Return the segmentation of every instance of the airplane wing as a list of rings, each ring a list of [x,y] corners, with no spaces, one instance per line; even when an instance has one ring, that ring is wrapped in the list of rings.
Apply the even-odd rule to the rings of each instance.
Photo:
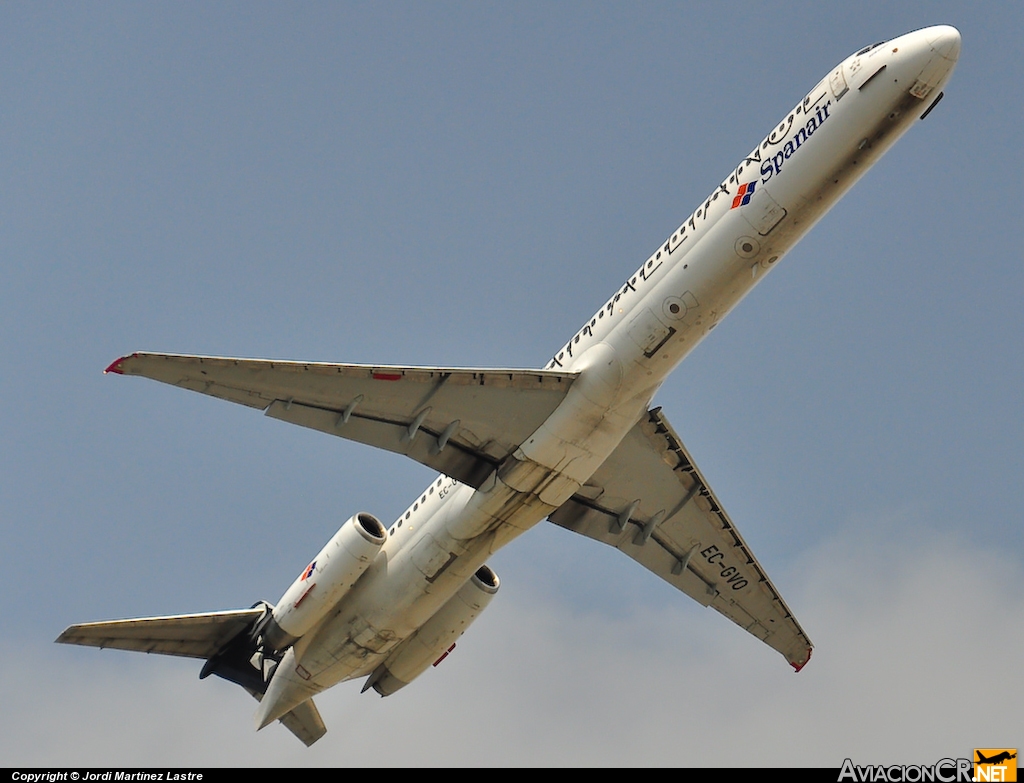
[[[812,645],[700,473],[678,435],[656,407],[641,418],[601,468],[578,493],[550,516],[551,522],[616,547],[701,604],[712,607],[784,655],[797,672],[809,661]]]
[[[477,489],[499,463],[542,424],[564,398],[576,375],[548,370],[399,367],[241,359],[145,353],[135,353],[115,361],[106,372],[145,377],[263,410],[268,416],[405,455]]]
[[[79,624],[70,626],[55,640],[59,643],[119,649],[205,659],[214,655],[249,624],[264,614],[265,606],[250,609],[172,616],[130,619]]]

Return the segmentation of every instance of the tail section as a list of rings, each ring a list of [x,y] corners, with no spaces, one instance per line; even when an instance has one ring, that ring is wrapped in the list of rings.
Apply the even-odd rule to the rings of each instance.
[[[260,702],[263,697],[281,656],[276,651],[265,649],[263,633],[272,618],[273,606],[261,601],[249,609],[160,617],[141,618],[70,625],[57,639],[59,643],[206,659],[200,674],[201,680],[212,674],[240,685]],[[326,728],[312,699],[308,699],[281,716],[279,721],[306,745],[311,745],[326,733]]]
[[[287,713],[279,719],[282,724],[308,747],[314,743],[326,733],[326,728],[312,699],[309,699]]]
[[[310,698],[283,715],[277,720],[308,747],[312,745],[326,733],[326,727],[313,700]],[[249,691],[258,701],[262,702],[263,694],[257,691]]]

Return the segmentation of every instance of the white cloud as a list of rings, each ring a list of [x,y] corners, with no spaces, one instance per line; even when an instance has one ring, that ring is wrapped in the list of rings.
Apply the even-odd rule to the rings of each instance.
[[[0,754],[10,764],[153,765],[272,764],[276,765],[495,764],[839,765],[847,755],[859,763],[930,763],[943,756],[967,755],[974,746],[1020,745],[1018,706],[1024,694],[1018,651],[1024,646],[1024,594],[1018,561],[953,538],[902,534],[906,519],[862,526],[859,539],[835,539],[807,556],[802,588],[790,599],[816,644],[815,656],[803,673],[794,676],[782,658],[714,614],[694,608],[681,595],[679,605],[640,607],[630,616],[580,615],[560,601],[507,588],[447,662],[392,698],[358,694],[358,684],[345,684],[317,698],[330,733],[309,751],[277,725],[255,734],[250,724],[255,702],[228,683],[196,680],[198,664],[117,653],[58,649],[28,650],[19,666],[8,665],[2,676],[5,709]]]

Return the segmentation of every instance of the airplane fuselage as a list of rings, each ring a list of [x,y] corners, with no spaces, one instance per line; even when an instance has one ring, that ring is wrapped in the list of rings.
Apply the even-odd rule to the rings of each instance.
[[[257,723],[263,726],[305,700],[340,681],[371,675],[403,642],[413,636],[465,585],[492,554],[549,515],[581,489],[645,412],[665,378],[870,167],[937,100],[959,53],[959,34],[951,27],[932,27],[865,49],[840,63],[795,106],[552,358],[546,367],[579,374],[564,400],[540,427],[476,489],[444,476],[435,479],[393,524],[377,558],[332,611],[285,653],[257,713]]]

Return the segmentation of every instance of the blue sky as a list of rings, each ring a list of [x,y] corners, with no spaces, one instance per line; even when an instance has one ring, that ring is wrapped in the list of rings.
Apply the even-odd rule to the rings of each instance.
[[[899,3],[686,5],[656,4],[6,4],[0,13],[2,215],[0,496],[5,544],[0,550],[9,662],[0,676],[0,757],[13,764],[719,764],[724,755],[751,764],[927,763],[979,747],[1024,745],[1015,709],[1024,694],[1018,655],[1024,637],[1022,446],[1024,352],[1019,63],[1020,4]],[[614,552],[545,523],[495,557],[503,590],[445,664],[385,701],[344,684],[317,699],[330,734],[308,751],[278,726],[252,732],[252,699],[230,684],[197,680],[197,662],[53,646],[52,639],[71,622],[241,607],[278,598],[304,564],[355,510],[393,518],[432,476],[423,467],[174,388],[100,373],[117,356],[136,350],[393,364],[540,366],[791,106],[838,61],[862,46],[940,22],[960,28],[964,52],[945,96],[678,369],[656,398],[817,646],[813,662],[796,678],[779,656]]]

